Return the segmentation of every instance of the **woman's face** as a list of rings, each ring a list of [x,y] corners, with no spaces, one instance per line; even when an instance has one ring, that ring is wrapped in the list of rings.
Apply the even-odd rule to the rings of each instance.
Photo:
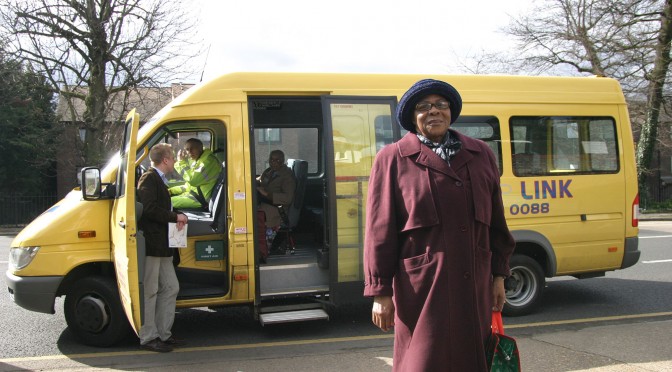
[[[447,100],[440,95],[432,94],[425,97],[419,101],[415,108],[414,115],[417,132],[434,142],[441,142],[445,134],[449,129],[451,121],[451,112]],[[431,104],[430,108],[427,111],[427,104]],[[437,107],[444,107],[442,110]]]

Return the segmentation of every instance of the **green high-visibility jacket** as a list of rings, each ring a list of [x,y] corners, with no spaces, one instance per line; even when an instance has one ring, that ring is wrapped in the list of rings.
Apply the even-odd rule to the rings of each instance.
[[[181,175],[185,182],[185,185],[175,186],[170,188],[171,195],[179,195],[185,193],[191,194],[193,196],[198,195],[202,195],[206,202],[210,200],[213,189],[216,183],[221,170],[221,166],[218,160],[211,150],[206,149],[197,160],[193,161],[191,159],[185,160],[181,160],[175,163],[175,170]]]

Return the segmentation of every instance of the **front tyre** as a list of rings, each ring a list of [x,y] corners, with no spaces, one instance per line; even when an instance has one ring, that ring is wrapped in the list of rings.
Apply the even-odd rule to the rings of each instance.
[[[538,302],[545,284],[545,279],[543,271],[539,263],[532,258],[524,255],[517,254],[512,256],[510,261],[511,275],[505,282],[506,294],[506,302],[503,309],[503,314],[509,316],[516,316],[525,315],[531,313]]]
[[[124,339],[129,333],[131,329],[120,301],[117,286],[113,279],[98,276],[80,279],[75,286],[66,296],[64,304],[65,318],[69,328],[79,342],[90,346],[105,347],[110,346]]]

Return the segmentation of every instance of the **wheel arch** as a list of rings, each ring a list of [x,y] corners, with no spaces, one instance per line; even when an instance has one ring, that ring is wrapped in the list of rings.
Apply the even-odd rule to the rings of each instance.
[[[514,230],[516,231],[510,231],[516,242],[514,254],[521,254],[532,258],[539,263],[543,270],[546,277],[554,277],[557,271],[557,259],[552,245],[548,239],[545,236],[538,232],[530,230]]]
[[[67,295],[80,279],[95,276],[99,276],[115,278],[115,271],[112,262],[89,262],[76,267],[65,276],[58,288],[56,295],[57,296]]]

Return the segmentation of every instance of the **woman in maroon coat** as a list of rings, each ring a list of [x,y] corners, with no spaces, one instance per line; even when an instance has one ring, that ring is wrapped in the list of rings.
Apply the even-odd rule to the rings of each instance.
[[[378,154],[371,173],[368,198],[364,260],[365,296],[375,297],[372,312],[373,323],[385,331],[395,326],[394,371],[487,371],[484,344],[490,333],[492,309],[501,310],[505,300],[504,280],[509,274],[509,259],[514,247],[514,241],[506,224],[499,183],[499,172],[494,155],[485,143],[448,129],[461,112],[462,100],[456,89],[445,82],[427,79],[416,82],[401,98],[397,111],[398,122],[410,132],[398,142],[383,149]]]

